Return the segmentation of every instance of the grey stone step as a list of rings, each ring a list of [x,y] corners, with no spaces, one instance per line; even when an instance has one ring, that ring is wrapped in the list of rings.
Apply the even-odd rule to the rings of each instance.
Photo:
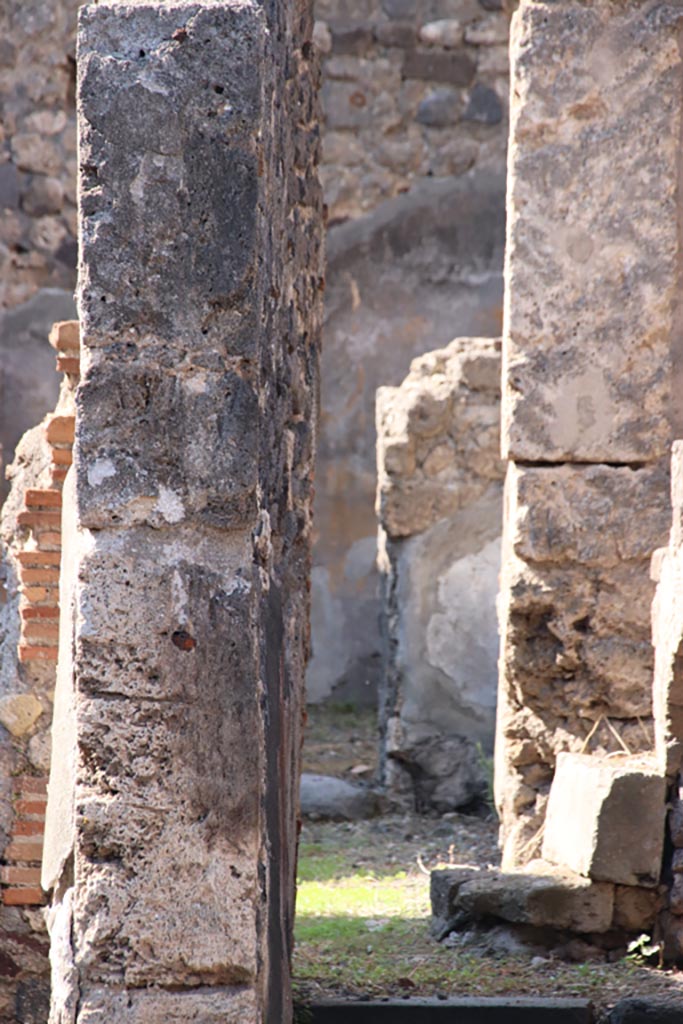
[[[592,1007],[588,1001],[577,999],[479,998],[465,997],[444,1000],[434,999],[391,999],[376,1001],[331,1000],[317,1003],[307,1008],[309,1016],[302,1014],[294,1019],[304,1024],[593,1024],[594,1018]],[[635,1020],[628,1018],[628,1024],[636,1024]]]

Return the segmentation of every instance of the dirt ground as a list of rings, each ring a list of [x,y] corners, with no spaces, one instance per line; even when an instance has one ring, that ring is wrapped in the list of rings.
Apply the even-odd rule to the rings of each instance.
[[[301,838],[295,960],[295,990],[300,1003],[333,995],[354,997],[479,995],[574,996],[590,999],[600,1011],[606,1011],[623,997],[637,995],[680,1004],[683,1020],[683,971],[658,968],[656,955],[648,958],[646,938],[626,956],[623,950],[610,956],[578,944],[559,957],[542,948],[523,947],[504,926],[487,932],[470,931],[439,944],[429,937],[429,872],[433,867],[471,864],[485,867],[499,864],[496,815],[475,818],[452,813],[439,818],[391,812],[372,820],[350,823],[305,822]],[[310,709],[304,752],[304,770],[370,782],[377,776],[377,746],[374,715],[345,708]]]

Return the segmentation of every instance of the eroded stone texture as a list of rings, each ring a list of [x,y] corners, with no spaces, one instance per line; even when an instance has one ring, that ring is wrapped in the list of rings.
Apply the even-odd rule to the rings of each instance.
[[[503,448],[508,457],[519,460],[633,462],[666,455],[672,434],[666,411],[671,391],[672,335],[680,335],[676,306],[680,292],[677,194],[682,97],[679,37],[683,15],[678,5],[645,0],[630,3],[524,0],[516,17],[511,49],[514,72],[508,200],[509,226],[507,256],[508,293],[503,406]]]
[[[308,42],[312,28],[306,3],[102,4],[81,11],[79,42],[81,245],[79,304],[84,349],[74,459],[76,520],[69,540],[75,572],[63,647],[73,644],[73,674],[60,672],[59,705],[74,712],[72,858],[64,836],[51,829],[46,841],[52,852],[53,1024],[201,1019],[274,1024],[291,1018],[289,979],[303,670],[308,652],[307,608],[312,457],[314,449],[321,262],[320,195],[315,172],[316,68]],[[67,772],[59,794],[56,772],[49,802],[71,797]]]
[[[498,646],[495,600],[498,586],[503,478],[499,447],[500,342],[493,339],[464,338],[414,361],[409,375],[399,388],[380,388],[377,399],[378,461],[378,511],[380,524],[385,663],[380,708],[384,781],[390,791],[425,809],[451,810],[474,802],[486,792],[479,744],[490,753],[493,744]]]
[[[545,806],[557,754],[562,751],[602,753],[626,749],[633,752],[651,749],[651,685],[653,657],[649,639],[649,610],[654,590],[648,571],[651,553],[666,536],[668,517],[664,496],[667,492],[668,474],[660,464],[641,468],[566,465],[553,468],[510,465],[506,483],[506,511],[500,598],[501,650],[496,749],[496,801],[502,816],[505,864],[524,862],[538,853]]]

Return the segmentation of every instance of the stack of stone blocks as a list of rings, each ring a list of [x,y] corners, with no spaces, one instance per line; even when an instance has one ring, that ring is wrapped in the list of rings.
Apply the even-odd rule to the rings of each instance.
[[[513,922],[568,928],[609,946],[613,932],[657,932],[670,959],[682,956],[678,856],[662,867],[667,796],[680,771],[681,724],[676,690],[680,639],[678,554],[681,492],[678,445],[674,450],[674,527],[668,552],[654,560],[662,572],[653,613],[656,668],[653,664],[649,617],[654,588],[648,569],[653,553],[665,542],[669,525],[669,449],[682,421],[675,403],[683,356],[680,331],[679,144],[683,112],[680,7],[643,0],[626,5],[522,0],[512,30],[512,90],[503,372],[502,445],[507,464],[500,604],[501,642],[495,789],[502,827],[503,873],[439,875],[434,879],[435,931],[491,915]],[[680,806],[676,799],[671,816],[673,843],[681,843]],[[557,915],[558,886],[571,913]]]
[[[481,804],[488,796],[484,757],[492,754],[495,720],[498,639],[495,606],[499,570],[504,466],[500,458],[500,340],[481,338],[461,338],[414,361],[408,376],[399,388],[383,387],[377,393],[379,558],[382,575],[385,661],[380,699],[380,732],[382,780],[392,798],[411,808],[442,813]]]

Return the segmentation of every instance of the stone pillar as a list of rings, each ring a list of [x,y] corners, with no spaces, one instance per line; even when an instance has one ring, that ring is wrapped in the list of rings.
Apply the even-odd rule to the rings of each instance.
[[[503,452],[508,460],[500,614],[502,636],[495,795],[502,818],[505,865],[514,866],[539,854],[548,789],[558,752],[638,752],[652,747],[649,611],[653,593],[647,567],[652,551],[665,541],[668,524],[668,450],[672,436],[671,389],[682,363],[679,174],[683,68],[680,47],[683,12],[678,5],[642,0],[631,3],[523,0],[514,20],[502,421]]]
[[[500,340],[490,338],[458,338],[448,346],[413,361],[410,372],[400,387],[383,387],[377,392],[378,472],[377,508],[380,526],[380,564],[382,571],[382,619],[385,644],[380,710],[383,782],[391,794],[414,808],[444,812],[473,805],[487,796],[488,782],[482,758],[493,750],[498,642],[495,606],[499,572],[502,495],[504,468],[500,458]]]
[[[83,346],[73,470],[65,485],[63,601],[55,733],[61,740],[50,781],[43,885],[52,890],[53,1024],[189,1021],[279,1024],[291,1020],[289,972],[296,847],[296,813],[304,666],[308,654],[307,594],[321,284],[320,193],[316,176],[316,80],[307,3],[235,3],[107,3],[81,9],[79,33],[80,260],[78,297]]]

